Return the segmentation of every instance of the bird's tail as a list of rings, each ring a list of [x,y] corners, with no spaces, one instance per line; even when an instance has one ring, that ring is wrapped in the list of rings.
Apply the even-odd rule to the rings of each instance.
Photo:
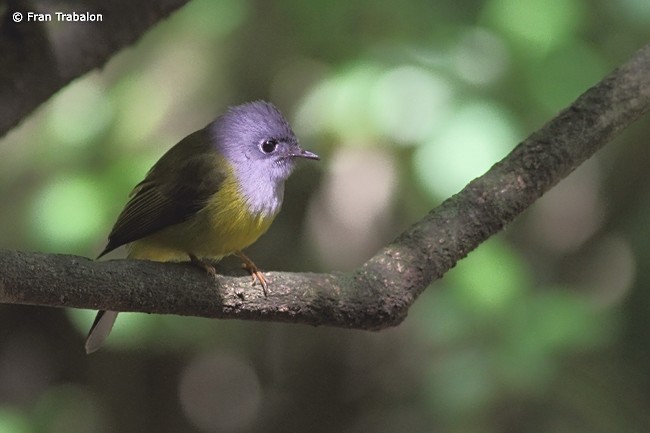
[[[97,315],[94,322],[91,327],[85,343],[85,350],[87,354],[97,351],[104,343],[110,333],[119,312],[111,311],[98,311]]]

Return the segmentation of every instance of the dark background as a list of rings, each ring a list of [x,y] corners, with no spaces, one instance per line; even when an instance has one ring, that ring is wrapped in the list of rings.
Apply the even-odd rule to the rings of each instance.
[[[110,61],[103,70],[89,74],[67,86],[0,141],[0,248],[97,256],[128,193],[157,158],[182,137],[204,126],[228,106],[255,99],[273,100],[289,118],[304,147],[322,155],[321,163],[304,163],[288,183],[283,211],[267,234],[247,252],[263,270],[312,271],[349,270],[361,264],[380,247],[492,164],[650,39],[650,3],[642,0],[566,0],[410,1],[194,0]],[[650,329],[648,325],[650,266],[649,122],[646,116],[555,188],[502,233],[487,241],[423,294],[401,326],[377,333],[288,325],[123,313],[105,349],[91,356],[83,354],[83,340],[95,312],[0,305],[0,432],[432,432],[638,432],[650,430]],[[65,22],[47,26],[52,37],[65,31]],[[104,16],[105,26],[120,17]]]

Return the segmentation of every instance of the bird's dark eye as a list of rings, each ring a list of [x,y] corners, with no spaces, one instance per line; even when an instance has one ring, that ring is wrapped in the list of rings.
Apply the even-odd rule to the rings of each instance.
[[[279,142],[275,139],[267,139],[261,143],[260,147],[263,153],[269,154],[275,151]]]

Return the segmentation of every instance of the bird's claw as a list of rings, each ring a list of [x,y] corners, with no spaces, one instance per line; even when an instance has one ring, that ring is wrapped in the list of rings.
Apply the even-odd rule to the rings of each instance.
[[[251,274],[252,280],[252,285],[255,285],[256,282],[259,282],[262,287],[263,291],[265,297],[268,296],[268,281],[250,258],[249,258],[240,251],[236,251],[236,255],[242,260],[244,269],[245,269]]]

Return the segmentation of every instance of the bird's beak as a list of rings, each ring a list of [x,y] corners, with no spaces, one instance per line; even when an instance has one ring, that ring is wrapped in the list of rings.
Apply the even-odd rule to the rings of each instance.
[[[316,154],[307,150],[299,149],[299,151],[298,152],[293,154],[292,156],[315,160],[320,160],[320,157]]]

